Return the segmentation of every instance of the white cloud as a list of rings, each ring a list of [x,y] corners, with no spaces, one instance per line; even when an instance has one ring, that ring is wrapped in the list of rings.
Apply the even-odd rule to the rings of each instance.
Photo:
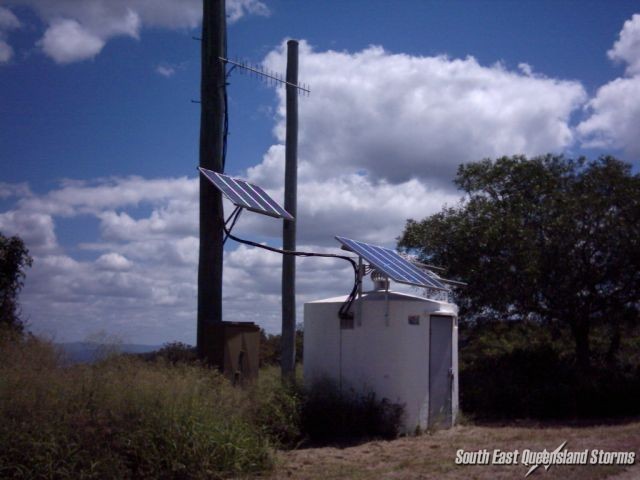
[[[173,29],[194,29],[201,23],[202,7],[201,0],[67,0],[11,0],[13,4],[29,6],[37,13],[47,26],[44,36],[38,43],[46,54],[59,63],[68,63],[92,58],[96,56],[110,39],[119,36],[138,38],[142,27],[155,27]],[[232,23],[247,15],[269,16],[269,10],[265,4],[258,0],[228,0],[227,5],[228,22]]]
[[[227,17],[229,22],[233,23],[237,21],[245,15],[257,15],[267,17],[270,15],[270,11],[266,4],[258,0],[234,0],[227,2],[226,6],[227,10]]]
[[[20,28],[21,27],[21,23],[12,11],[5,7],[0,6],[0,64],[9,62],[13,56],[14,53],[13,49],[6,40],[9,31]]]
[[[339,173],[367,171],[373,178],[385,178],[395,183],[415,177],[448,183],[458,164],[483,158],[518,153],[532,155],[565,149],[575,141],[569,121],[571,113],[581,106],[587,97],[580,83],[531,75],[531,68],[524,74],[507,70],[502,65],[482,66],[472,57],[454,60],[444,56],[422,57],[390,53],[379,47],[371,47],[356,53],[329,51],[316,53],[306,42],[300,42],[300,79],[311,86],[311,96],[300,100],[300,124],[299,147],[302,175],[326,179]],[[266,57],[264,64],[273,71],[285,71],[286,47],[284,43]],[[284,142],[285,93],[279,88],[279,120],[275,129],[276,138]]]
[[[5,7],[0,6],[0,30],[7,30],[16,29],[20,27],[21,23],[12,11]]]
[[[574,141],[568,118],[586,96],[580,84],[533,75],[530,69],[521,74],[498,66],[484,67],[472,58],[454,60],[443,57],[414,57],[389,53],[375,46],[359,52],[314,52],[304,41],[301,45],[301,78],[312,85],[312,97],[300,99],[300,158],[298,188],[298,242],[300,250],[339,252],[334,234],[392,246],[408,218],[422,218],[459,199],[450,182],[457,164],[499,154],[538,153],[566,147]],[[24,291],[23,304],[37,332],[58,332],[58,338],[79,339],[100,329],[137,342],[157,343],[170,340],[195,341],[198,244],[198,178],[150,179],[131,177],[62,182],[58,188],[39,196],[13,187],[4,189],[20,196],[14,208],[0,217],[3,222],[40,245]],[[224,284],[224,313],[228,320],[254,321],[274,332],[280,326],[280,255],[230,243],[225,255]],[[305,300],[349,293],[353,271],[345,261],[302,257],[297,262],[299,314]],[[280,202],[283,196],[284,150],[284,94],[278,89],[279,111],[274,130],[278,141],[264,154],[263,162],[248,169],[244,176],[262,185]],[[89,216],[98,221],[99,229],[93,242],[58,246],[53,225],[57,218]],[[249,212],[241,216],[234,233],[248,239],[263,239],[279,246],[282,222]],[[267,67],[284,72],[284,50],[280,47],[266,57]],[[33,218],[29,225],[20,224],[20,218]],[[141,10],[136,10],[143,24],[147,21]]]
[[[633,75],[640,74],[640,14],[634,14],[631,19],[627,20],[624,24],[618,39],[613,46],[607,53],[610,59],[627,63],[626,71],[628,75]]]
[[[640,139],[637,127],[640,123],[640,15],[636,14],[630,19],[625,22],[618,39],[608,54],[611,59],[627,62],[626,77],[616,79],[599,88],[595,96],[587,103],[587,111],[591,115],[577,126],[584,147],[609,148],[621,149],[634,158],[640,155]]]
[[[518,64],[518,68],[524,75],[528,76],[532,76],[534,75],[533,68],[528,64],[524,62],[522,62]]]
[[[566,149],[574,144],[576,132],[569,123],[570,116],[587,101],[580,83],[544,77],[524,62],[513,72],[500,65],[482,66],[474,58],[420,57],[389,53],[376,46],[357,52],[316,52],[302,41],[300,78],[312,86],[312,96],[300,99],[300,128],[298,198],[298,249],[338,252],[334,234],[392,246],[408,218],[420,219],[459,199],[450,182],[458,164],[488,157],[524,153],[530,155]],[[35,196],[26,186],[0,185],[0,197],[20,196],[13,209],[0,215],[0,229],[9,228],[33,242],[37,256],[24,293],[24,307],[37,331],[63,332],[66,339],[78,339],[103,328],[132,341],[156,343],[175,339],[194,342],[198,248],[198,179],[192,178],[150,179],[131,177],[64,182],[51,192]],[[224,286],[224,312],[228,320],[254,321],[274,332],[280,328],[280,255],[230,243],[225,255]],[[582,138],[597,131],[601,142],[633,142],[633,126],[639,124],[637,107],[629,98],[640,98],[634,76],[605,85],[588,105],[597,113],[577,128]],[[353,278],[349,265],[340,260],[301,258],[298,262],[298,306],[311,299],[348,293]],[[261,163],[248,169],[243,175],[266,188],[280,202],[283,196],[284,150],[284,90],[279,90],[274,144],[266,152]],[[59,246],[55,236],[55,218],[87,215],[98,221],[99,229],[94,242]],[[249,212],[243,214],[234,232],[242,237],[280,243],[282,222]],[[266,67],[284,72],[285,52],[281,46],[266,57]],[[609,127],[615,122],[620,125],[614,138]],[[150,22],[137,10],[142,22]],[[80,248],[82,256],[71,255]]]
[[[163,64],[156,66],[155,71],[160,75],[168,78],[169,77],[173,76],[176,72],[175,68],[169,65]]]
[[[31,196],[31,191],[27,183],[14,183],[0,182],[0,198],[19,197],[26,197]]]
[[[127,258],[122,255],[117,253],[112,252],[110,253],[104,254],[99,257],[96,262],[97,265],[106,269],[107,270],[122,271],[131,269],[132,264]]]
[[[6,41],[0,40],[0,63],[6,63],[10,61],[13,56],[13,49]]]
[[[595,97],[589,102],[588,106],[591,116],[579,124],[577,128],[583,138],[583,145],[589,147],[624,149],[629,155],[637,157],[640,153],[640,138],[638,134],[638,126],[640,122],[640,76],[628,78],[618,78],[600,88]]]
[[[297,236],[299,242],[310,244],[331,246],[335,244],[334,236],[339,235],[382,244],[393,245],[396,237],[400,235],[407,218],[422,218],[437,211],[445,204],[455,204],[461,196],[449,188],[434,187],[422,181],[414,179],[394,184],[384,180],[376,181],[367,176],[352,174],[341,175],[337,173],[334,178],[314,180],[308,179],[298,183],[298,205]],[[272,237],[281,235],[282,225],[269,218],[247,214],[240,220],[238,228],[241,233],[246,235],[257,232]],[[281,189],[269,191],[276,199],[281,200],[283,193]]]
[[[81,181],[65,181],[56,189],[41,195],[32,193],[26,185],[7,187],[6,191],[20,196],[12,210],[0,214],[0,231],[23,236],[35,259],[21,298],[25,314],[35,332],[52,336],[59,340],[79,340],[102,329],[132,342],[157,343],[176,339],[194,343],[198,249],[197,200],[198,180],[194,178],[148,179],[134,177]],[[427,188],[416,179],[394,186],[386,182],[375,183],[359,175],[349,175],[330,181],[319,181],[301,184],[299,208],[299,250],[339,252],[333,235],[341,234],[392,245],[407,216],[422,216],[437,210],[443,201],[455,201],[456,195]],[[225,318],[241,321],[255,321],[272,331],[280,329],[280,255],[251,247],[231,244],[225,255],[224,292]],[[348,293],[352,281],[352,272],[346,261],[302,257],[298,262],[298,306],[311,299]],[[59,245],[55,233],[55,220],[59,218],[91,216],[99,221],[98,235],[93,243]],[[234,233],[249,239],[275,237],[278,245],[282,226],[278,220],[247,212],[241,218]],[[281,189],[274,187],[269,192],[281,199]]]
[[[104,40],[82,27],[77,21],[69,19],[55,20],[46,31],[43,38],[39,43],[45,53],[58,63],[63,64],[93,58],[101,51],[105,44]]]
[[[35,253],[52,251],[57,249],[57,243],[53,219],[49,214],[32,211],[11,210],[0,214],[0,231],[5,235],[18,235],[24,240],[28,248]]]
[[[154,209],[149,217],[135,220],[125,212],[118,212],[110,210],[97,214],[101,221],[100,227],[104,238],[108,240],[123,241],[130,241],[140,238],[163,238],[193,234],[198,228],[197,217],[198,211],[196,202],[183,199],[171,199],[164,205]]]
[[[52,191],[42,196],[21,199],[21,207],[25,210],[44,212],[54,215],[71,216],[86,213],[92,214],[124,207],[135,207],[144,202],[153,205],[165,204],[170,198],[179,198],[188,201],[196,201],[198,194],[198,185],[197,181],[185,177],[164,179],[145,179],[141,177],[134,176],[125,178],[98,179],[91,181],[72,181],[64,182],[61,188]]]

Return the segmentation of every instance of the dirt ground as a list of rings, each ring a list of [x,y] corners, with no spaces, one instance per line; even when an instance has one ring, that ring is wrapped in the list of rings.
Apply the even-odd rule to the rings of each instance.
[[[551,466],[547,471],[542,465],[527,478],[533,479],[594,480],[598,479],[625,480],[640,480],[640,421],[636,420],[614,425],[578,426],[540,425],[480,426],[475,425],[461,426],[413,437],[406,437],[391,441],[374,441],[346,448],[327,447],[298,449],[279,453],[278,466],[270,479],[308,480],[355,479],[394,479],[403,480],[426,479],[479,480],[524,478],[530,467],[523,465],[477,465],[469,466],[455,465],[456,453],[459,449],[474,451],[482,449],[507,451],[528,449],[532,451],[553,451],[565,441],[567,451],[578,451],[600,449],[606,451],[634,451],[636,459],[634,466],[597,465]]]

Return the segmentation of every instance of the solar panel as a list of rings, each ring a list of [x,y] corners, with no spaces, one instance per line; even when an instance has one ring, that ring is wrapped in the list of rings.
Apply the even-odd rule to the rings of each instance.
[[[380,271],[396,282],[418,286],[438,289],[447,290],[445,284],[414,265],[393,250],[342,237],[334,237],[347,248],[363,258]]]
[[[199,171],[210,181],[235,205],[246,209],[278,218],[282,218],[286,220],[294,220],[294,217],[285,210],[262,189],[257,185],[203,168],[199,167]]]

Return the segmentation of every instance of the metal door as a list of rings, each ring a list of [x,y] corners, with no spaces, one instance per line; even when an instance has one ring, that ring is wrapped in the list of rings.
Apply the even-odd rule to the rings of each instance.
[[[453,381],[452,358],[452,336],[453,318],[449,316],[430,315],[430,324],[429,377],[429,416],[428,423],[430,428],[437,427],[450,427],[452,423],[452,393]]]

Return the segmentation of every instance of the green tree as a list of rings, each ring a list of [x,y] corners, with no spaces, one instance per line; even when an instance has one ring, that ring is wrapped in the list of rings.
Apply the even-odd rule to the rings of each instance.
[[[260,342],[260,365],[277,365],[280,363],[282,342],[282,338],[281,334],[268,334],[261,328],[260,333],[261,337]],[[295,349],[296,347],[295,363],[297,364],[303,362],[303,324],[300,323],[296,325],[295,336]]]
[[[606,334],[608,347],[607,359],[614,361],[624,327],[637,322],[640,303],[640,177],[632,172],[630,165],[608,156],[589,162],[584,159],[572,160],[559,156],[548,155],[529,159],[522,156],[507,157],[459,166],[455,183],[465,194],[459,205],[447,208],[421,221],[408,220],[399,242],[401,248],[418,253],[423,261],[445,265],[450,276],[466,281],[469,285],[457,292],[462,314],[470,318],[491,318],[540,321],[558,331],[568,329],[574,342],[577,364],[582,371],[589,371],[592,353],[590,340],[595,327]]]
[[[18,332],[22,332],[24,328],[23,322],[19,319],[19,308],[17,300],[18,295],[23,285],[25,274],[25,269],[31,266],[32,260],[24,243],[18,236],[6,237],[0,233],[0,327],[7,327]]]

